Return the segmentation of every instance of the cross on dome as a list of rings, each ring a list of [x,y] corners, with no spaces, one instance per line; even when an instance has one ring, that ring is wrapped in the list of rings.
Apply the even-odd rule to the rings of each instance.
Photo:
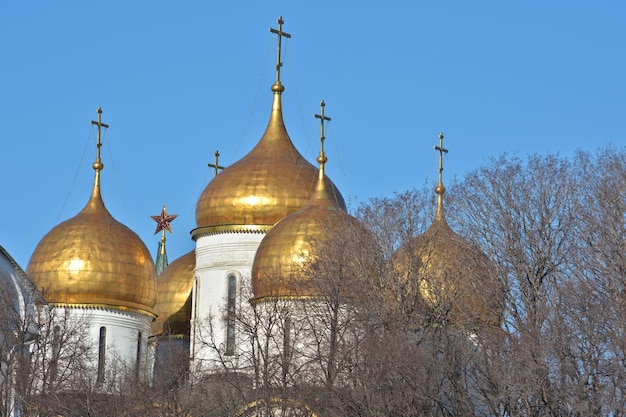
[[[282,41],[282,37],[291,38],[290,34],[282,31],[282,27],[284,23],[281,15],[277,21],[279,28],[277,29],[269,28],[270,32],[278,35],[278,50],[277,54],[276,75],[276,84],[280,84],[280,69],[282,66],[281,57]]]
[[[443,154],[449,151],[443,147],[443,141],[444,137],[443,133],[439,133],[439,146],[434,146],[434,149],[439,152],[439,168],[438,183],[434,190],[438,196],[436,218],[443,220],[444,218],[443,199],[443,195],[446,190],[443,184],[442,176],[443,168]]]
[[[102,123],[101,119],[102,111],[101,107],[98,107],[97,111],[98,115],[98,120],[96,121],[91,120],[91,124],[98,126],[97,141],[97,150],[96,161],[93,165],[93,168],[97,171],[103,170],[103,165],[101,161],[101,148],[102,144],[101,139],[101,127],[108,128],[110,125]]]
[[[208,167],[214,168],[215,172],[215,176],[217,176],[219,172],[219,170],[221,170],[225,169],[225,167],[219,165],[219,158],[220,154],[218,150],[216,150],[214,156],[215,154],[215,164],[208,164],[207,163]]]
[[[324,112],[325,106],[325,102],[322,100],[320,104],[321,108],[320,114],[314,114],[314,118],[320,119],[320,154],[317,159],[317,163],[324,164],[327,160],[324,151],[325,129],[325,121],[331,121],[331,118],[326,116]]]
[[[441,187],[443,186],[442,176],[443,168],[443,153],[448,153],[447,149],[443,148],[443,142],[444,136],[442,132],[440,132],[439,135],[439,146],[434,146],[435,150],[439,151],[439,179],[438,186]]]

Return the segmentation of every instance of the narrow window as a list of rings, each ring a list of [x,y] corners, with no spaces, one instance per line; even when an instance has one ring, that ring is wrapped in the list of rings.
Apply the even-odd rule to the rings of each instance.
[[[61,336],[60,333],[60,326],[56,325],[55,324],[53,331],[53,356],[56,360],[57,359],[60,353]]]
[[[291,332],[292,322],[290,316],[286,316],[284,322],[283,345],[283,359],[282,370],[283,384],[286,386],[289,369],[289,364],[291,356],[291,348],[290,350],[291,342]]]
[[[61,342],[60,327],[57,325],[55,325],[53,330],[52,351],[52,356],[50,362],[49,385],[52,385],[56,378],[58,369],[58,361],[60,354]]]
[[[236,310],[236,279],[235,275],[228,275],[228,290],[227,313],[227,322],[226,355],[234,355],[235,351],[235,328],[236,320],[235,316]]]
[[[98,367],[97,382],[103,382],[104,380],[105,361],[106,349],[106,329],[104,326],[100,328],[99,338],[98,363]]]
[[[136,359],[136,365],[135,369],[136,377],[139,377],[139,373],[141,365],[142,349],[142,331],[138,332],[137,346]]]
[[[290,316],[286,316],[284,323],[283,351],[285,356],[285,358],[289,358],[291,354],[290,350],[291,342],[291,328],[292,324]]]

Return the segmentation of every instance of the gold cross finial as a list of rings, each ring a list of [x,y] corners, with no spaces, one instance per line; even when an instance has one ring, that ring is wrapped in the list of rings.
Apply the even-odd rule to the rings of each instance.
[[[210,167],[214,168],[215,170],[215,176],[217,176],[219,172],[219,170],[221,170],[225,169],[225,167],[219,165],[219,158],[220,154],[218,150],[216,150],[215,153],[215,164],[206,164]]]
[[[277,29],[269,28],[270,32],[278,35],[278,51],[277,56],[276,73],[276,84],[280,84],[280,70],[282,66],[281,57],[281,53],[282,37],[291,38],[291,35],[287,33],[282,31],[282,27],[284,23],[281,15],[277,21],[279,28]]]
[[[443,153],[449,153],[447,149],[443,148],[443,141],[444,137],[443,133],[439,133],[439,146],[434,146],[435,150],[439,151],[439,177],[437,186],[435,187],[435,191],[438,196],[437,203],[436,218],[445,222],[444,215],[443,200],[443,196],[446,190],[443,184],[442,176],[443,168]]]
[[[93,168],[98,171],[103,169],[103,165],[101,161],[100,151],[102,146],[101,137],[101,127],[107,128],[110,126],[101,122],[101,118],[102,110],[99,106],[97,110],[98,116],[98,120],[96,121],[91,120],[91,124],[98,126],[97,141],[97,150],[96,161],[93,165]]]
[[[442,175],[443,169],[443,153],[448,153],[447,149],[443,148],[443,141],[444,137],[443,133],[439,133],[439,146],[434,146],[435,150],[439,151],[439,178],[438,187],[443,187]]]
[[[320,129],[320,140],[321,144],[320,155],[318,158],[318,162],[322,163],[320,162],[320,158],[324,159],[323,163],[327,162],[327,158],[325,157],[324,150],[325,130],[325,126],[324,121],[331,121],[331,118],[326,116],[324,112],[325,106],[325,102],[322,100],[320,104],[321,108],[320,114],[315,114],[314,117],[320,119],[321,124]]]

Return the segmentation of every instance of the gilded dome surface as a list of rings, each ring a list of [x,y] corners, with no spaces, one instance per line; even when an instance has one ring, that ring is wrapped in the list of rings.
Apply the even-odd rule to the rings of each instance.
[[[88,304],[123,309],[132,309],[151,313],[156,301],[156,271],[148,249],[138,236],[127,227],[114,219],[107,210],[101,198],[99,184],[99,168],[94,164],[96,171],[96,182],[90,199],[80,213],[55,227],[39,242],[29,262],[26,272],[49,303],[66,304]]]
[[[242,159],[225,169],[210,182],[202,193],[196,205],[196,223],[198,227],[238,225],[273,225],[288,214],[304,206],[314,190],[318,170],[303,158],[291,142],[283,122],[281,102],[282,85],[276,83],[272,88],[274,95],[270,120],[262,137],[256,146]],[[342,196],[329,179],[326,179],[329,189],[339,202],[339,206],[345,209],[345,203]]]
[[[446,222],[440,206],[437,215],[431,226],[421,235],[415,238],[399,249],[394,258],[394,269],[400,282],[404,284],[405,291],[419,292],[423,300],[432,308],[435,315],[447,314],[446,320],[469,325],[499,325],[501,321],[502,305],[503,297],[496,280],[494,266],[480,249],[466,241],[454,232]]]
[[[437,209],[434,221],[422,235],[410,240],[395,253],[392,264],[400,291],[393,296],[398,302],[402,299],[428,305],[434,320],[459,324],[471,327],[482,326],[500,326],[502,317],[504,294],[498,282],[494,265],[479,248],[459,236],[449,226],[444,217],[443,196],[446,191],[442,180],[443,164],[443,155],[449,152],[443,146],[444,133],[439,133],[439,145],[433,148],[439,152],[439,179],[434,191],[437,195]],[[403,308],[412,306],[399,306]]]
[[[158,335],[164,333],[171,335],[178,335],[189,336],[191,315],[191,298],[194,276],[194,270],[196,265],[195,256],[195,251],[193,250],[174,261],[167,267],[158,278],[157,293],[157,300],[154,310],[157,315],[156,319],[152,325],[153,334]]]
[[[341,235],[341,231],[358,230],[358,234],[364,231],[362,227],[355,227],[358,222],[346,212],[342,204],[335,198],[334,194],[327,191],[324,179],[324,172],[322,166],[315,191],[304,207],[279,221],[264,237],[256,253],[252,269],[252,289],[257,300],[269,297],[306,297],[322,295],[326,293],[325,283],[312,279],[311,263],[336,255],[339,251],[332,247],[331,241],[335,235]],[[329,263],[321,268],[330,268]]]

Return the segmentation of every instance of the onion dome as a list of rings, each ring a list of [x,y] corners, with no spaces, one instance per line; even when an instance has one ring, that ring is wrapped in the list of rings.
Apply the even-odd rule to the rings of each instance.
[[[269,297],[305,297],[322,295],[326,292],[319,283],[312,280],[310,270],[306,271],[311,264],[331,255],[338,255],[329,246],[334,235],[338,233],[341,227],[354,227],[357,221],[346,212],[343,201],[338,199],[338,195],[327,188],[328,181],[324,173],[324,165],[327,159],[324,155],[323,147],[317,160],[320,164],[315,191],[303,208],[290,214],[278,222],[266,235],[261,242],[255,256],[252,269],[252,286],[255,299],[258,300]],[[357,232],[364,232],[361,226]]]
[[[67,305],[86,305],[124,310],[133,310],[150,314],[156,300],[156,274],[154,264],[147,248],[140,238],[127,227],[113,218],[104,205],[100,191],[100,172],[103,168],[100,158],[100,127],[105,125],[100,122],[101,109],[98,109],[98,126],[98,145],[96,162],[92,165],[96,172],[92,194],[86,206],[74,217],[58,225],[42,238],[31,257],[26,272],[48,303]]]
[[[226,168],[210,182],[202,193],[196,205],[196,223],[199,228],[191,232],[195,236],[207,227],[239,230],[246,229],[255,230],[255,226],[271,226],[290,213],[304,206],[314,189],[318,170],[304,159],[292,143],[285,128],[282,115],[281,95],[284,90],[283,86],[278,82],[271,87],[274,95],[270,119],[264,134],[256,146],[244,157],[234,164]],[[342,196],[330,180],[326,178],[327,187],[336,200],[340,208],[345,209],[345,203]]]
[[[434,320],[465,325],[470,327],[499,326],[501,322],[503,294],[497,282],[494,265],[479,248],[459,236],[449,226],[444,217],[443,198],[445,191],[441,178],[442,164],[440,156],[439,182],[435,189],[438,198],[437,209],[434,221],[426,231],[403,246],[396,253],[393,261],[395,271],[406,292],[418,293],[430,308]],[[443,135],[440,134],[440,146],[435,148],[441,152],[447,152],[442,146]]]
[[[428,230],[400,249],[394,258],[395,269],[403,282],[408,283],[405,289],[409,291],[417,291],[431,308],[435,320],[441,320],[468,325],[472,327],[483,325],[499,325],[501,321],[502,305],[502,296],[498,293],[494,267],[482,251],[459,236],[450,228],[440,210]]]
[[[191,296],[196,262],[194,249],[174,261],[166,268],[159,277],[157,287],[157,299],[154,310],[157,315],[156,319],[152,325],[152,334],[159,335],[164,333],[173,336],[179,336],[188,337],[190,333],[191,309]]]

